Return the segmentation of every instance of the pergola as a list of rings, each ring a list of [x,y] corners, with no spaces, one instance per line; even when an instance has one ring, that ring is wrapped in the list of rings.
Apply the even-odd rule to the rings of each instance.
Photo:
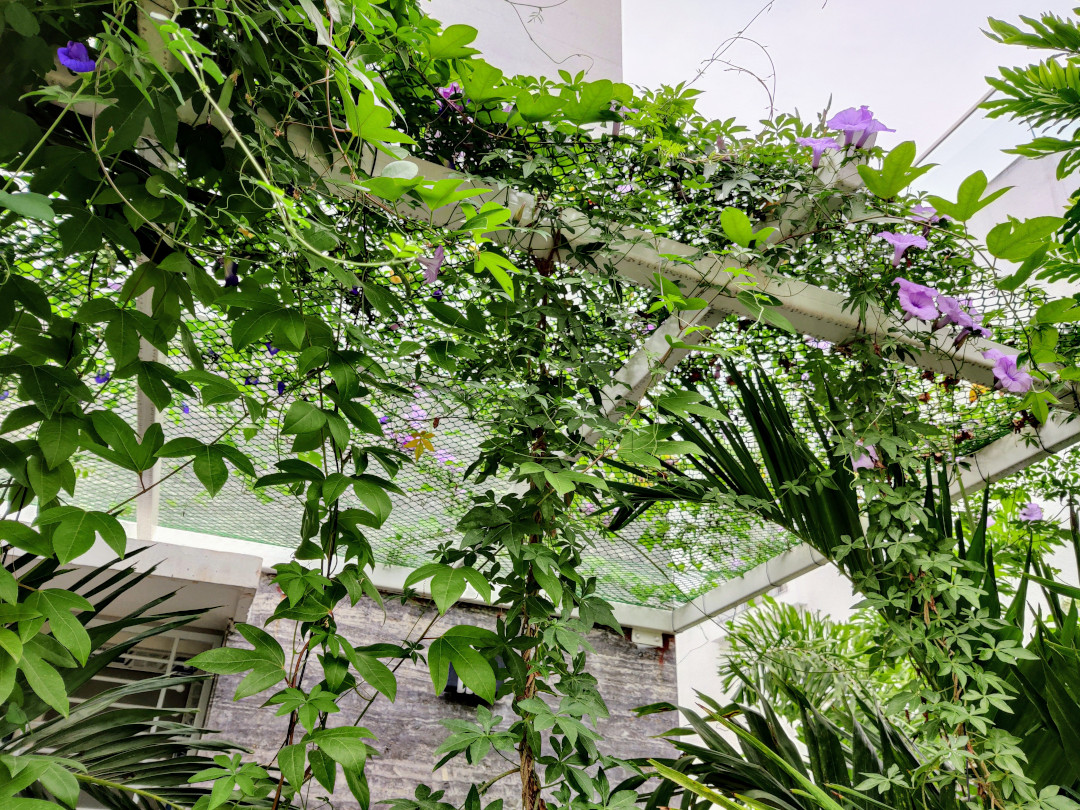
[[[860,336],[880,336],[907,342],[915,351],[907,355],[918,368],[989,387],[993,384],[992,362],[982,356],[988,348],[1015,355],[1019,349],[975,338],[954,351],[944,337],[932,336],[934,350],[922,351],[923,342],[891,316],[872,307],[863,316],[845,307],[843,294],[791,278],[765,274],[736,255],[720,258],[645,231],[613,225],[600,229],[581,211],[566,209],[543,216],[535,198],[512,187],[495,187],[483,177],[471,177],[427,161],[367,150],[361,167],[371,177],[381,176],[393,162],[396,175],[413,173],[428,182],[457,178],[464,186],[485,190],[469,203],[494,202],[509,208],[519,229],[498,234],[513,247],[548,256],[560,246],[605,241],[605,266],[629,281],[645,285],[658,274],[680,286],[686,296],[704,299],[706,308],[675,313],[643,341],[615,376],[619,383],[603,391],[604,413],[613,420],[647,395],[655,383],[678,366],[710,329],[731,315],[752,316],[737,296],[749,276],[756,289],[780,301],[778,311],[803,335],[840,345]],[[773,538],[775,545],[766,562],[737,572],[709,590],[691,590],[684,599],[658,604],[625,591],[607,593],[618,604],[616,616],[624,624],[652,634],[677,632],[721,613],[823,564],[825,560],[806,546],[794,546],[788,538]],[[249,536],[260,531],[280,531],[296,513],[285,513],[279,526],[271,516],[273,504],[232,495],[214,504],[198,503],[204,517],[187,515],[188,500],[177,510],[171,503],[175,493],[159,466],[141,476],[135,507],[134,538],[147,544],[162,538],[157,527],[165,527],[170,541],[183,545],[186,528],[195,531],[187,538],[204,547],[216,534],[287,545],[287,534],[275,538]],[[1080,441],[1080,425],[1069,408],[1055,408],[1045,426],[1001,437],[963,460],[966,471],[953,481],[954,490],[972,492]],[[289,126],[283,140],[341,198],[354,198],[366,193],[342,168],[341,155],[322,152],[303,127]],[[424,494],[418,502],[399,501],[377,545],[385,563],[374,572],[377,586],[399,590],[409,569],[395,547],[395,521],[400,512],[437,510]],[[457,204],[433,211],[403,197],[395,213],[440,225],[460,223],[465,216]],[[770,240],[798,239],[806,212],[793,200],[778,206],[781,217],[760,227],[775,227]],[[117,406],[136,421],[139,435],[164,417],[142,390],[134,390],[132,400]],[[861,181],[852,164],[826,160],[816,174],[821,183],[845,190],[855,190]],[[189,107],[178,110],[182,123],[213,125],[229,136],[228,124],[214,111],[200,119]],[[149,19],[140,30],[165,63],[171,59]],[[140,152],[149,160],[157,161],[152,132],[145,132]],[[480,434],[462,429],[462,447],[476,446]],[[159,361],[157,350],[144,341],[141,358]],[[91,104],[75,105],[79,112],[90,117],[100,111]],[[663,568],[663,561],[642,561],[642,570]],[[56,85],[71,80],[59,71],[49,75]],[[237,512],[233,523],[222,520],[222,509]],[[149,292],[138,303],[149,312]],[[247,534],[237,529],[235,523],[248,524]],[[465,598],[480,599],[470,591]]]

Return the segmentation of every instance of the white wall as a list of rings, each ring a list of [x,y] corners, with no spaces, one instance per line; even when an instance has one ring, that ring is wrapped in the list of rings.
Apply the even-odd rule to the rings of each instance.
[[[446,26],[457,23],[471,25],[480,31],[475,45],[487,61],[507,73],[557,78],[560,68],[574,74],[585,69],[590,79],[622,80],[622,0],[569,0],[559,5],[541,0],[537,5],[545,7],[538,18],[532,16],[537,6],[510,3],[505,0],[430,0],[427,11]]]
[[[676,641],[679,700],[681,706],[693,707],[696,690],[720,699],[723,692],[717,669],[724,646],[724,624],[749,609],[744,605],[730,612],[677,634]],[[769,593],[777,601],[815,610],[839,621],[847,619],[852,613],[852,607],[857,600],[848,582],[831,563],[804,575]]]

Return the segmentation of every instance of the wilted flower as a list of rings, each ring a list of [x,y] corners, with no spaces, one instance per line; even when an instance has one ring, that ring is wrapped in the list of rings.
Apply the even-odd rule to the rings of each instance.
[[[238,286],[240,282],[237,271],[238,263],[234,260],[230,259],[226,259],[224,266],[225,276],[224,287],[233,287]]]
[[[441,301],[444,296],[443,290],[440,288],[435,288],[432,292],[432,298],[437,301]]]
[[[863,147],[871,134],[882,131],[895,132],[874,118],[872,113],[865,104],[857,109],[853,107],[843,110],[828,120],[827,125],[830,129],[842,131],[845,135],[845,146],[853,144],[858,148]]]
[[[435,250],[432,257],[421,257],[416,259],[423,269],[425,283],[431,284],[436,282],[444,259],[445,249],[441,244]]]
[[[4,391],[0,391],[0,401],[4,401],[5,400],[10,396],[10,392],[7,390],[2,390]]]
[[[359,297],[361,293],[361,289],[357,286],[353,286],[347,293],[347,295],[355,297]]]
[[[392,331],[397,332],[401,327],[402,326],[398,323],[391,323],[388,328]]]
[[[247,375],[244,379],[244,384],[250,386],[254,386],[260,384],[260,379],[258,375]]]
[[[185,402],[181,401],[180,405],[182,413],[186,414],[190,414],[190,406]]]
[[[906,279],[898,277],[892,283],[899,285],[899,299],[901,306],[905,313],[905,322],[913,317],[931,321],[937,317],[938,311],[934,301],[938,294],[935,289],[914,283]]]
[[[273,346],[272,342],[266,342],[266,346],[268,353],[272,356],[276,355],[280,350]]]
[[[277,384],[277,394],[280,396],[284,394],[286,389],[285,381],[279,381]]]
[[[798,145],[812,148],[812,168],[818,168],[823,154],[826,149],[841,149],[841,144],[831,137],[821,138],[801,138],[795,139]]]
[[[90,73],[96,69],[96,61],[90,58],[86,45],[80,42],[69,41],[66,47],[60,47],[57,51],[57,56],[61,64],[75,73]]]
[[[1019,515],[1020,520],[1028,522],[1039,521],[1044,519],[1044,514],[1041,506],[1034,502],[1030,502],[1020,510]]]
[[[926,249],[928,244],[926,238],[920,235],[912,234],[884,232],[879,232],[875,236],[884,240],[894,246],[894,255],[892,261],[894,267],[899,266],[901,260],[906,250],[911,247],[915,247],[921,249]]]
[[[862,440],[858,440],[857,444],[861,450],[858,456],[852,455],[851,458],[853,471],[858,471],[864,469],[874,469],[879,460],[876,448],[872,445],[864,445]]]
[[[996,363],[993,370],[995,380],[995,388],[1001,388],[1014,394],[1022,394],[1031,390],[1033,383],[1033,377],[1027,372],[1019,369],[1016,355],[1007,355],[995,349],[983,352],[983,357]]]

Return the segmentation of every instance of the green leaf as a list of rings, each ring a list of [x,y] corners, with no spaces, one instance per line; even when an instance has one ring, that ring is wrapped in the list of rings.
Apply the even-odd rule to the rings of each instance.
[[[363,742],[363,738],[374,739],[374,735],[365,728],[346,726],[342,727],[317,730],[305,736],[305,741],[313,743],[328,756],[346,768],[358,770],[362,769],[366,760],[367,744]]]
[[[51,544],[37,532],[28,526],[20,522],[11,520],[0,520],[0,540],[35,555],[42,557],[50,557],[53,553]]]
[[[38,611],[49,620],[50,633],[81,663],[85,664],[91,650],[91,643],[89,635],[81,622],[70,611],[94,611],[93,606],[84,598],[74,593],[58,589],[43,589],[34,592],[26,600],[27,606]]]
[[[294,744],[282,747],[278,753],[278,764],[282,774],[289,783],[295,790],[299,791],[303,785],[305,769],[306,749],[306,744]]]
[[[467,587],[464,575],[451,567],[447,566],[441,568],[432,578],[430,586],[432,597],[435,602],[440,614],[445,614],[450,607],[463,595]]]
[[[24,6],[16,1],[6,4],[4,16],[10,26],[23,37],[34,37],[39,33],[40,27],[36,17]]]
[[[913,166],[916,156],[916,146],[914,141],[905,141],[897,146],[886,155],[881,170],[874,169],[866,165],[859,165],[857,169],[860,176],[869,191],[882,199],[891,199],[921,175],[933,168],[933,164],[917,167]]]
[[[429,38],[429,53],[432,59],[451,59],[464,58],[480,52],[476,48],[465,47],[475,40],[478,34],[477,29],[467,25],[457,24],[447,27],[439,36]]]
[[[485,251],[478,254],[475,260],[475,272],[479,273],[486,270],[492,274],[510,300],[514,300],[514,288],[510,274],[518,272],[517,268],[507,258],[493,251]]]
[[[58,414],[38,425],[38,442],[43,456],[49,468],[55,468],[62,462],[67,460],[74,452],[78,445],[79,433],[79,423],[77,419],[69,415]]]
[[[56,217],[52,208],[50,199],[43,195],[30,192],[23,192],[11,193],[0,190],[0,206],[12,211],[22,217],[43,221],[51,221]]]
[[[211,497],[215,496],[221,489],[227,481],[229,473],[220,450],[215,447],[201,447],[196,454],[192,465],[192,469],[196,477],[203,485]]]
[[[285,417],[282,427],[282,434],[300,434],[317,432],[321,430],[326,423],[326,414],[311,403],[301,400],[297,400],[290,407]]]
[[[396,679],[392,671],[382,662],[373,656],[357,652],[353,649],[349,660],[362,678],[373,688],[384,695],[392,702],[396,700],[397,684]]]
[[[64,681],[56,669],[42,659],[39,654],[26,648],[22,659],[18,664],[32,690],[48,705],[66,718],[70,709]]]
[[[489,703],[495,701],[496,681],[493,668],[487,660],[470,645],[477,642],[478,635],[470,631],[483,629],[460,626],[451,629],[432,643],[429,649],[429,667],[436,692],[440,692],[445,688],[451,663],[463,683],[480,697]],[[496,638],[495,634],[490,631],[485,631]],[[481,634],[478,638],[487,638]]]
[[[974,173],[964,180],[959,187],[957,204],[951,203],[941,197],[930,195],[927,200],[936,210],[938,214],[959,221],[966,221],[979,211],[1009,191],[1011,187],[1006,187],[995,191],[986,197],[981,197],[988,184],[985,173],[980,170]]]
[[[1044,216],[1021,221],[1011,217],[1009,221],[996,225],[989,233],[986,238],[987,249],[995,256],[1008,261],[1023,262],[1046,244],[1050,236],[1064,224],[1065,220],[1059,217]]]

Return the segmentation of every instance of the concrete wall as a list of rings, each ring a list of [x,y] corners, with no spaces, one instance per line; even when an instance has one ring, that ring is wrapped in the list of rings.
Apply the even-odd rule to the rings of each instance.
[[[426,10],[445,25],[468,24],[479,30],[479,36],[475,44],[487,61],[507,73],[557,78],[560,68],[573,74],[585,69],[590,79],[622,80],[622,0],[570,0],[544,8],[539,16],[533,16],[538,6],[511,3],[506,0],[430,0]]]
[[[360,723],[377,734],[379,755],[369,760],[367,767],[373,806],[380,800],[411,795],[415,785],[422,783],[447,791],[446,801],[461,802],[471,784],[483,782],[513,766],[493,753],[477,768],[455,760],[433,773],[434,751],[449,732],[438,722],[444,718],[471,719],[475,710],[435,696],[426,665],[407,662],[397,671],[398,695],[393,705],[380,696]],[[633,717],[632,708],[657,701],[675,701],[677,694],[674,642],[669,637],[666,648],[639,649],[627,639],[608,630],[591,632],[589,640],[597,652],[590,656],[589,671],[597,678],[611,716],[599,726],[606,739],[600,750],[623,757],[667,755],[670,746],[652,737],[677,724],[674,715],[655,715],[640,719]],[[233,703],[232,696],[241,676],[219,676],[206,723],[233,741],[253,748],[255,761],[267,763],[284,739],[288,718],[274,718],[272,710],[259,708],[268,694]],[[405,637],[418,638],[436,612],[427,601],[386,596],[386,615],[369,600],[334,611],[340,632],[356,644],[399,642]],[[436,623],[427,634],[434,636],[459,623],[493,628],[498,612],[490,608],[458,605]],[[260,627],[282,597],[265,576],[254,598],[248,621]],[[487,799],[504,798],[508,809],[520,806],[519,783],[512,776],[495,785]],[[354,694],[343,701],[343,712],[332,717],[331,726],[354,722],[363,703]],[[267,627],[288,652],[292,644],[292,623],[279,622]],[[334,795],[334,808],[344,810],[358,807],[343,783]],[[508,720],[512,715],[507,698],[496,703],[495,712]],[[308,689],[323,676],[311,670],[303,681]],[[227,644],[244,647],[246,643],[233,632]]]

